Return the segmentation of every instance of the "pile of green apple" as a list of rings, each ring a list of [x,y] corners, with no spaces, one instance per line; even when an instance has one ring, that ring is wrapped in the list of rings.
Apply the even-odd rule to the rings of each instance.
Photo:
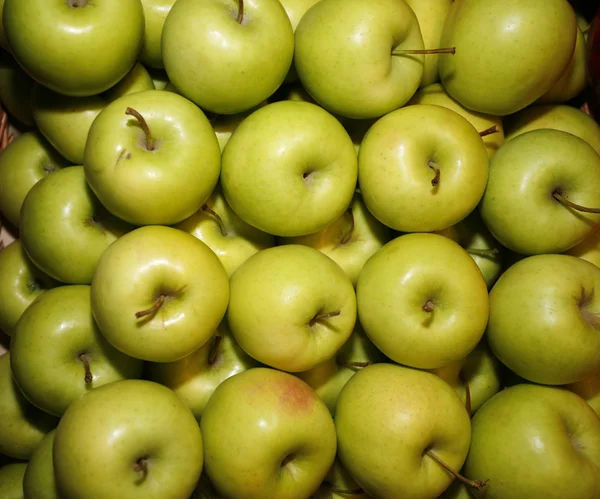
[[[60,0],[0,0],[0,102],[10,117],[12,139],[0,154],[0,213],[18,237],[0,252],[0,326],[11,342],[0,363],[0,499],[168,499],[209,498],[265,499],[352,498],[411,499],[600,499],[600,126],[579,107],[587,92],[586,21],[566,0]]]

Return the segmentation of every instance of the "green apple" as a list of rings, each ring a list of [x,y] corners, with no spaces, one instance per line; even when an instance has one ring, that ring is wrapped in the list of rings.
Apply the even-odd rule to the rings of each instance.
[[[259,108],[267,104],[267,101],[263,101],[260,105],[243,112],[235,114],[230,114],[214,115],[209,118],[214,131],[217,137],[221,151],[222,152],[226,144],[235,130],[243,120]]]
[[[147,69],[152,79],[155,90],[164,90],[168,84],[169,80],[165,70],[164,69],[148,68]]]
[[[281,240],[281,244],[299,244],[312,247],[321,251],[337,263],[346,273],[354,286],[358,280],[358,277],[366,261],[391,239],[391,231],[373,217],[367,209],[360,195],[356,194],[347,211],[333,223],[321,231],[317,233],[295,238],[285,238]]]
[[[56,483],[52,458],[53,447],[55,435],[55,430],[51,430],[42,440],[37,446],[28,463],[25,472],[23,480],[23,499],[61,499]]]
[[[563,253],[584,239],[600,221],[600,157],[587,142],[569,133],[551,129],[536,129],[528,132],[506,142],[491,159],[488,184],[479,207],[482,218],[492,235],[504,246],[513,251],[527,255],[546,253]]]
[[[490,292],[490,308],[489,321],[486,335],[493,353],[510,369],[520,376],[531,382],[553,385],[573,383],[591,375],[600,368],[600,334],[598,334],[600,302],[594,291],[600,284],[600,268],[584,260],[569,255],[535,255],[517,262],[504,272]]]
[[[41,441],[46,433],[52,430],[58,424],[58,419],[40,410],[27,401],[13,378],[10,363],[10,352],[0,355],[0,414],[2,414],[2,423],[0,427],[0,453],[18,459],[29,459],[37,446]]]
[[[51,414],[61,416],[72,402],[90,390],[118,380],[141,377],[142,362],[131,358],[112,347],[103,337],[93,319],[90,302],[90,285],[70,285],[53,288],[37,298],[24,312],[18,322],[10,344],[12,373],[15,380],[25,396],[36,406]]]
[[[31,104],[31,97],[33,89],[35,83],[23,70],[16,62],[12,56],[5,52],[0,54],[0,101],[9,114],[22,124],[31,127],[34,123]],[[2,6],[0,1],[0,15]]]
[[[217,139],[208,120],[202,111],[186,98],[171,92],[149,90],[123,96],[114,101],[101,111],[91,126],[85,148],[84,165],[87,182],[105,208],[114,215],[135,225],[161,224],[170,225],[180,222],[197,211],[208,198],[217,183],[220,169],[220,151]]]
[[[355,481],[347,470],[343,466],[337,456],[333,465],[316,493],[311,499],[369,499],[369,497],[360,487]]]
[[[89,499],[132,499],[136,498],[155,499],[177,499],[190,497],[199,478],[203,465],[203,449],[202,436],[197,422],[188,408],[171,390],[159,384],[143,380],[122,380],[105,385],[89,392],[70,406],[57,427],[53,449],[53,460],[57,485],[64,496],[69,498],[82,497]]]
[[[162,46],[161,41],[164,24],[167,16],[176,0],[141,0],[144,12],[145,25],[143,43],[140,55],[140,59],[145,65],[155,68],[163,68],[162,53]]]
[[[413,10],[417,18],[423,39],[425,49],[435,49],[440,48],[441,36],[445,21],[447,15],[453,0],[406,0],[406,2]],[[432,84],[439,80],[438,68],[439,54],[429,54],[424,58],[423,75],[419,86],[423,87]]]
[[[265,0],[222,2],[211,0],[178,0],[171,10],[165,22],[162,38],[162,53],[164,65],[169,78],[183,94],[203,109],[220,114],[234,114],[250,109],[269,97],[283,82],[291,65],[294,52],[294,35],[290,21],[279,0]]]
[[[24,250],[20,240],[15,240],[0,251],[0,300],[0,330],[7,334],[11,335],[18,320],[27,307],[39,296],[49,289],[58,284],[42,272],[31,262]]]
[[[98,94],[110,88],[126,75],[135,63],[142,44],[144,32],[144,14],[140,0],[121,0],[117,3],[111,2],[98,4],[91,0],[64,0],[48,6],[46,0],[4,0],[3,21],[5,32],[11,51],[19,63],[31,77],[44,86],[64,95],[87,96]]]
[[[317,105],[304,102],[280,101],[260,108],[242,122],[235,131],[223,151],[222,160],[221,183],[226,200],[240,218],[261,230],[274,235],[291,237],[311,234],[324,229],[340,217],[351,203],[357,180],[357,159],[351,139],[338,120]]]
[[[254,499],[273,498],[304,499],[314,492],[322,481],[333,463],[336,452],[336,437],[334,423],[325,405],[308,385],[296,377],[280,371],[264,368],[253,368],[230,378],[219,385],[209,400],[200,423],[204,441],[205,471],[219,493],[233,499]]]
[[[0,496],[3,499],[23,499],[23,479],[26,471],[27,463],[11,463],[0,468]]]
[[[23,203],[20,220],[20,236],[27,255],[36,266],[51,277],[62,282],[72,284],[89,284],[91,280],[101,254],[115,240],[131,228],[124,223],[106,212],[87,185],[82,166],[72,166],[58,171],[38,181],[30,190]]]
[[[596,413],[600,417],[600,369],[597,372],[582,380],[571,384],[566,387],[573,392],[584,398]]]
[[[424,55],[404,52],[424,49],[423,39],[416,15],[406,2],[397,0],[321,0],[302,17],[295,33],[295,66],[301,82],[311,96],[328,111],[348,118],[374,118],[382,116],[404,105],[419,87],[423,73]]]
[[[208,245],[219,258],[229,276],[245,261],[254,254],[264,249],[275,245],[275,237],[260,230],[248,224],[238,217],[228,204],[223,195],[219,184],[209,198],[196,213],[179,223],[175,227],[191,234]]]
[[[426,104],[442,106],[452,110],[456,112],[468,120],[475,128],[479,133],[484,132],[494,127],[495,132],[487,134],[482,137],[485,146],[490,158],[504,142],[504,133],[502,119],[497,116],[475,112],[465,108],[448,94],[442,85],[438,83],[434,83],[418,90],[409,101],[408,105],[419,104]]]
[[[31,131],[23,134],[12,140],[0,154],[0,211],[13,226],[18,228],[20,223],[20,211],[26,195],[34,184],[47,175],[52,173],[68,165],[67,161],[59,155],[38,131]]]
[[[183,359],[170,363],[154,363],[149,366],[150,379],[166,386],[173,390],[186,404],[191,410],[197,420],[201,419],[206,404],[217,387],[227,379],[257,365],[255,361],[244,352],[234,340],[224,320],[210,340],[197,350]]]
[[[371,127],[378,119],[345,119],[343,122],[344,127],[350,136],[352,140],[354,145],[355,151],[358,155],[362,142],[366,134]]]
[[[568,250],[566,254],[581,258],[600,267],[600,224],[582,241]]]
[[[455,480],[450,486],[438,499],[473,499],[473,496],[470,491],[468,486],[462,482]]]
[[[10,52],[10,47],[8,46],[8,42],[5,35],[4,28],[2,20],[2,15],[0,15],[0,47],[2,47],[5,51]],[[5,0],[0,0],[0,14],[2,13],[4,5]]]
[[[456,47],[456,56],[441,58],[438,68],[442,84],[450,95],[468,109],[482,113],[503,116],[519,111],[532,103],[549,90],[559,79],[572,58],[577,38],[577,27],[575,13],[567,0],[506,0],[500,3],[475,0],[455,0],[448,13],[441,37],[441,47]]]
[[[231,296],[227,313],[227,319],[235,339],[245,352],[263,364],[289,372],[305,371],[333,357],[350,336],[356,322],[356,298],[352,284],[341,268],[332,260],[316,249],[299,245],[285,245],[263,250],[247,259],[230,278]]]
[[[229,301],[229,282],[225,269],[213,251],[204,243],[191,235],[177,229],[161,226],[146,226],[135,230],[117,240],[102,255],[91,285],[91,298],[92,310],[101,332],[113,346],[132,357],[154,362],[172,362],[186,357],[206,343],[212,335],[224,316]]]
[[[335,421],[338,441],[338,455],[342,463],[356,481],[369,495],[383,499],[416,499],[435,498],[449,486],[454,477],[443,466],[457,471],[461,468],[469,450],[470,436],[470,419],[461,401],[449,385],[436,376],[428,373],[392,364],[375,364],[362,369],[345,385],[339,397]]]
[[[428,232],[442,230],[459,222],[475,209],[484,193],[488,176],[488,158],[483,141],[471,123],[454,111],[437,105],[419,104],[396,110],[377,121],[369,130],[362,141],[358,157],[358,180],[363,199],[369,211],[382,223],[396,230],[404,232]]]
[[[154,88],[152,80],[149,74],[139,62],[129,72],[122,80],[109,90],[101,94],[85,97],[75,97],[65,96],[52,91],[40,85],[35,86],[32,99],[33,113],[36,125],[49,142],[66,158],[74,164],[83,164],[85,146],[90,128],[94,120],[103,108],[110,102],[120,96]]]
[[[415,233],[400,236],[385,245],[366,263],[359,277],[357,288],[358,313],[361,324],[371,341],[394,362],[423,369],[433,369],[445,366],[464,358],[474,349],[481,339],[487,325],[489,305],[487,288],[479,269],[467,252],[452,240],[437,234]]]
[[[503,390],[487,402],[473,418],[471,446],[464,470],[467,476],[485,477],[489,482],[479,497],[487,499],[596,499],[600,491],[600,419],[580,397],[564,389],[526,384],[521,384]]]
[[[590,144],[599,155],[600,153],[600,125],[589,115],[578,108],[566,105],[538,105],[530,106],[523,110],[504,119],[505,129],[505,141],[510,140],[529,131],[541,128],[550,128],[568,132],[581,138]]]

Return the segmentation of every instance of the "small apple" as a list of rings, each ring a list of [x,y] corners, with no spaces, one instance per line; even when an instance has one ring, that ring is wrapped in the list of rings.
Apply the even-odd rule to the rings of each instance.
[[[163,68],[161,39],[164,25],[167,16],[176,0],[141,0],[144,13],[145,25],[143,43],[139,57],[142,62],[146,65],[153,68]]]
[[[32,455],[27,465],[23,480],[23,499],[61,499],[56,483],[52,458],[53,447],[55,435],[55,430],[51,430],[42,440],[38,445]]]
[[[568,250],[565,254],[581,258],[600,267],[600,225],[598,225],[588,236],[579,243]]]
[[[23,70],[16,62],[13,57],[3,50],[0,54],[0,101],[8,113],[20,123],[28,127],[34,125],[31,102],[31,96],[35,83]],[[0,18],[1,20],[2,6],[3,2],[0,2]]]
[[[234,114],[222,114],[209,117],[210,121],[217,138],[222,153],[226,144],[235,130],[243,120],[259,108],[266,105],[268,101],[263,101],[261,104],[246,111]]]
[[[0,494],[3,499],[23,499],[23,479],[26,471],[27,463],[12,463],[1,467],[0,470]]]
[[[582,380],[571,384],[567,386],[568,389],[582,397],[600,417],[600,369],[597,372]]]

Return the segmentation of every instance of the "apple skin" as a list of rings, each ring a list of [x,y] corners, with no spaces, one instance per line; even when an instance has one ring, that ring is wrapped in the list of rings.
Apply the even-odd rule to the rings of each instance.
[[[473,495],[471,494],[468,486],[456,479],[450,486],[438,499],[473,499]]]
[[[0,452],[5,455],[17,459],[29,459],[37,446],[48,432],[55,428],[58,423],[58,419],[42,411],[28,402],[21,392],[13,378],[10,363],[10,352],[0,355],[0,412],[2,416],[2,423],[0,427]]]
[[[235,114],[256,106],[273,94],[284,80],[291,65],[294,52],[294,35],[290,21],[279,0],[258,0],[244,1],[242,23],[237,22],[238,8],[237,2],[210,0],[178,0],[167,17],[162,33],[162,53],[164,65],[169,78],[183,94],[203,109],[219,114]]]
[[[123,379],[141,377],[142,362],[127,356],[110,346],[100,332],[93,319],[90,302],[90,285],[72,285],[53,288],[37,298],[24,312],[18,322],[10,346],[13,377],[23,393],[34,405],[51,414],[61,416],[73,401],[89,391],[105,384]],[[92,380],[86,383],[82,355],[89,359]]]
[[[0,492],[2,499],[19,499],[23,498],[23,478],[25,474],[27,463],[11,463],[0,468],[0,483],[1,487]]]
[[[580,397],[564,389],[526,384],[520,384],[501,391],[486,403],[473,418],[471,446],[464,470],[467,478],[490,479],[477,497],[488,499],[596,499],[600,491],[600,419]]]
[[[67,161],[36,131],[25,133],[13,139],[0,155],[0,211],[13,226],[18,228],[20,223],[20,212],[24,200],[31,187],[42,178],[68,165]]]
[[[238,268],[231,278],[231,296],[227,313],[227,320],[236,341],[248,354],[260,362],[274,368],[290,372],[306,371],[334,356],[351,335],[356,321],[356,298],[352,284],[341,268],[331,259],[315,249],[299,245],[286,245],[266,249],[252,256]],[[328,318],[326,314],[337,314]]]
[[[36,448],[29,461],[26,468],[23,480],[23,499],[61,499],[56,483],[52,458],[55,430],[51,430],[42,440]]]
[[[228,204],[223,195],[219,183],[201,209],[174,227],[189,233],[207,244],[219,258],[229,277],[245,261],[254,254],[262,250],[275,245],[275,237],[260,230],[248,224],[238,217]],[[216,213],[222,222],[222,227],[219,221],[205,208],[208,208]]]
[[[336,452],[336,437],[334,423],[325,405],[308,385],[296,377],[284,372],[266,368],[254,368],[227,379],[217,388],[209,400],[200,423],[204,441],[206,472],[217,490],[226,497],[240,499],[256,499],[282,497],[289,499],[303,499],[315,492],[333,463]]]
[[[201,241],[187,233],[170,227],[158,226],[147,226],[134,230],[111,245],[102,255],[91,284],[91,300],[93,315],[102,333],[114,347],[132,357],[153,362],[172,362],[188,356],[208,341],[223,318],[229,301],[229,283],[226,271],[216,255]],[[164,302],[155,312],[138,318],[135,314],[153,307],[162,296]]]
[[[10,336],[18,320],[27,307],[39,296],[49,289],[57,285],[56,281],[50,278],[40,271],[31,261],[24,250],[20,240],[15,240],[0,251],[0,274],[2,278],[0,282],[0,330]]]
[[[356,186],[357,176],[357,160],[352,141],[342,125],[329,113],[316,105],[304,102],[282,101],[264,106],[242,121],[225,147],[222,157],[221,184],[226,200],[240,218],[263,231],[277,236],[288,237],[302,236],[323,230],[341,216],[351,203]]]
[[[190,496],[200,476],[203,465],[203,442],[199,426],[189,409],[171,390],[159,384],[143,380],[124,380],[105,385],[89,392],[70,406],[57,426],[53,451],[53,460],[57,485],[62,494],[67,497],[84,497],[88,499],[140,498],[155,499],[179,499]],[[142,459],[146,459],[147,473],[145,479],[142,471],[136,471],[136,463]]]
[[[504,272],[490,292],[490,313],[486,334],[491,350],[501,362],[518,375],[532,382],[553,385],[561,385],[575,382],[591,375],[600,368],[600,337],[598,333],[597,312],[600,308],[600,298],[593,292],[600,284],[600,268],[579,258],[565,255],[553,255],[548,254],[528,257],[516,263]]]
[[[149,367],[150,380],[163,384],[174,391],[188,406],[198,421],[200,421],[205,407],[213,392],[223,381],[248,369],[255,367],[259,364],[244,352],[235,341],[225,321],[223,321],[209,341],[190,355],[172,363],[151,363]]]
[[[176,0],[141,0],[144,12],[145,27],[144,32],[143,43],[140,54],[140,60],[146,65],[153,68],[163,68],[162,55],[162,48],[161,41],[164,24],[167,16]]]
[[[338,441],[338,455],[342,463],[361,487],[370,495],[383,499],[420,499],[435,498],[449,486],[454,478],[432,458],[424,453],[430,450],[452,469],[457,470],[461,468],[469,450],[470,436],[470,419],[462,403],[450,386],[433,374],[391,364],[374,364],[363,369],[353,376],[343,389],[339,397],[335,421]]]
[[[25,2],[18,0],[5,0],[3,15],[5,34],[12,52],[19,63],[31,77],[44,86],[64,95],[87,96],[98,94],[115,85],[134,65],[142,44],[144,31],[144,14],[140,0],[122,0],[117,3],[100,3],[72,0],[57,3],[49,10],[46,0],[32,0]],[[68,70],[74,64],[78,65],[76,71]]]
[[[321,485],[317,493],[313,496],[314,498],[335,499],[369,499],[370,496],[363,492],[359,485],[355,481],[347,470],[343,466],[337,455],[334,463]]]
[[[600,267],[600,224],[582,241],[565,252],[565,254],[578,257]]]
[[[357,284],[358,311],[360,322],[370,340],[387,356],[395,362],[420,369],[433,369],[446,366],[463,358],[473,350],[481,339],[487,325],[489,306],[487,288],[479,269],[468,253],[455,242],[438,234],[416,233],[400,236],[388,243],[368,260],[362,271]],[[425,310],[427,304],[432,310]]]
[[[600,418],[600,369],[597,372],[586,378],[578,382],[576,382],[567,386],[568,389],[582,397],[592,408]]]
[[[146,225],[150,224],[171,225],[180,222],[197,211],[210,195],[218,181],[220,168],[220,151],[217,139],[208,120],[202,111],[190,101],[174,93],[155,90],[149,90],[123,96],[114,101],[101,111],[91,126],[85,148],[84,167],[87,182],[100,201],[113,215],[135,225]],[[143,116],[155,141],[154,149],[149,149],[143,132],[136,119],[125,112],[130,107]]]
[[[564,252],[583,240],[600,221],[600,214],[582,213],[565,206],[553,197],[555,192],[560,192],[572,202],[595,208],[600,207],[600,157],[587,142],[569,133],[551,129],[536,129],[528,132],[506,142],[491,159],[489,180],[479,208],[482,219],[493,236],[504,246],[513,251],[527,255]]]
[[[48,275],[58,281],[71,284],[89,284],[91,280],[101,255],[107,247],[131,227],[107,213],[88,187],[82,166],[72,166],[58,171],[38,181],[29,191],[22,206],[20,225],[20,236],[27,255],[35,265]]]
[[[424,232],[439,231],[459,222],[475,209],[484,192],[488,176],[488,158],[483,141],[471,123],[454,111],[437,105],[419,104],[398,109],[378,120],[368,131],[361,144],[358,159],[358,175],[360,190],[367,208],[381,222],[393,229],[404,232]],[[434,167],[439,167],[440,174],[439,183],[433,185]]]
[[[11,116],[27,127],[34,125],[31,104],[31,96],[35,83],[22,69],[16,62],[12,56],[5,52],[0,53],[0,100],[3,106]],[[1,19],[2,7],[3,2],[0,2],[0,17]],[[0,39],[3,37],[0,33]]]

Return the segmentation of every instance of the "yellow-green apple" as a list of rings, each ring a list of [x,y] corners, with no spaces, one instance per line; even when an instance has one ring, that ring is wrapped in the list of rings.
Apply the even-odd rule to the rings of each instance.
[[[388,243],[367,261],[359,277],[357,288],[358,313],[361,325],[372,342],[388,357],[395,362],[405,365],[425,369],[433,369],[445,366],[464,358],[474,349],[481,339],[487,325],[489,305],[487,288],[479,269],[467,252],[455,242],[441,235],[426,233],[414,233],[400,236]]]
[[[34,125],[31,102],[31,96],[35,83],[23,70],[16,62],[13,57],[5,52],[0,53],[0,101],[8,113],[20,123],[28,127]],[[0,4],[0,19],[2,12]]]
[[[20,235],[25,251],[33,263],[52,278],[65,283],[74,284],[89,284],[101,254],[115,240],[130,229],[128,225],[108,213],[90,190],[87,184],[82,166],[72,166],[58,171],[40,180],[32,187],[24,200],[20,215]]]
[[[425,49],[417,18],[407,3],[401,0],[321,0],[308,10],[302,18],[295,32],[295,46],[294,63],[301,83],[316,102],[332,113],[351,118],[374,118],[382,116],[404,105],[419,87],[423,73],[424,54],[411,52]]]
[[[149,367],[149,375],[151,380],[162,384],[173,390],[186,404],[191,410],[197,420],[201,419],[205,406],[216,388],[225,380],[257,365],[256,361],[247,355],[234,340],[224,320],[209,341],[193,353],[177,361],[169,363],[152,363]]]
[[[469,414],[474,414],[485,402],[502,389],[502,371],[500,363],[489,349],[487,343],[484,338],[472,352],[468,354],[465,358],[447,366],[429,371],[446,381],[457,393],[468,409]]]
[[[359,194],[355,194],[353,201],[347,211],[333,223],[321,231],[310,235],[293,238],[285,238],[279,241],[283,244],[298,244],[312,247],[321,251],[337,263],[346,273],[354,286],[356,283],[359,275],[366,261],[386,243],[391,239],[391,231],[371,215]]]
[[[459,222],[475,209],[484,192],[488,176],[488,156],[483,142],[477,131],[467,119],[454,111],[437,105],[419,104],[405,107],[392,112],[377,121],[368,131],[361,144],[358,159],[358,177],[361,194],[368,209],[379,221],[396,230],[404,232],[428,232],[442,230]]]
[[[514,113],[528,106],[549,90],[560,78],[572,57],[576,45],[577,29],[575,13],[567,0],[532,0],[525,2],[518,0],[506,0],[501,3],[472,0],[455,0],[448,13],[442,34],[440,44],[445,47],[456,47],[455,57],[441,57],[438,67],[441,81],[447,92],[467,109],[493,115],[502,116]]]
[[[594,264],[600,268],[600,225],[598,225],[585,239],[568,250],[566,254],[578,257]]]
[[[196,213],[174,227],[189,233],[207,244],[219,258],[229,276],[245,261],[254,254],[264,249],[275,245],[275,237],[248,224],[238,217],[228,204],[223,195],[219,184],[209,198]]]
[[[433,84],[420,88],[413,96],[407,105],[420,104],[426,104],[442,106],[452,110],[456,112],[468,120],[476,129],[480,133],[485,132],[493,128],[494,132],[482,136],[483,141],[490,158],[495,152],[504,142],[504,133],[502,121],[501,117],[475,112],[464,107],[450,96],[441,84],[437,83]]]
[[[322,230],[339,218],[350,205],[356,187],[357,175],[357,160],[352,141],[340,122],[326,111],[316,105],[304,102],[281,101],[264,106],[253,113],[238,126],[225,147],[222,157],[221,183],[226,200],[238,216],[248,223],[270,234],[289,237],[306,235]]]
[[[568,389],[582,397],[600,417],[600,369],[590,376],[580,381],[571,384],[567,386]]]
[[[154,86],[155,90],[164,90],[169,82],[168,77],[165,70],[163,69],[148,68],[148,71],[152,79]]]
[[[53,447],[55,435],[55,430],[53,430],[45,435],[34,451],[27,464],[23,480],[23,499],[61,499],[56,483],[52,458]]]
[[[65,497],[85,497],[91,499],[133,499],[143,497],[147,499],[177,499],[190,497],[199,478],[203,465],[203,453],[202,436],[197,422],[188,408],[171,390],[159,384],[144,380],[122,380],[105,385],[89,392],[69,406],[57,427],[53,449],[53,461],[58,488]]]
[[[595,292],[600,284],[600,268],[586,261],[572,256],[548,254],[528,257],[514,264],[503,273],[490,292],[490,313],[486,335],[493,353],[513,372],[531,382],[553,385],[561,385],[580,381],[600,369],[600,341],[599,326],[600,299]]]
[[[218,180],[220,168],[220,151],[217,139],[205,114],[189,100],[175,93],[156,90],[149,90],[123,96],[111,103],[101,111],[91,126],[85,148],[84,167],[88,184],[108,211],[127,222],[138,225],[158,224],[171,225],[179,222],[195,213],[209,197]]]
[[[4,28],[2,20],[2,15],[1,15],[4,5],[4,1],[6,0],[0,0],[0,47],[2,47],[5,51],[10,52],[10,49],[4,32]]]
[[[0,253],[0,330],[7,334],[11,335],[18,320],[27,307],[39,296],[49,289],[58,284],[42,272],[31,262],[24,250],[20,240],[15,240],[4,248]]]
[[[299,245],[285,245],[263,250],[250,257],[235,271],[230,280],[231,296],[227,313],[228,322],[235,339],[242,349],[258,361],[274,368],[290,372],[305,371],[333,357],[350,336],[356,322],[356,297],[352,284],[341,268],[332,260],[316,249]]]
[[[52,91],[40,85],[36,85],[33,92],[32,103],[34,119],[39,130],[54,147],[66,158],[74,164],[83,164],[85,146],[90,128],[95,118],[106,105],[120,96],[154,88],[152,80],[149,74],[139,62],[127,74],[122,80],[109,90],[101,94],[85,97],[75,97],[65,96]]]
[[[213,115],[213,116],[209,118],[214,131],[217,137],[221,151],[222,152],[226,144],[235,130],[244,119],[259,108],[267,104],[267,101],[263,101],[260,105],[240,113],[232,114]]]
[[[127,356],[111,346],[103,337],[93,319],[90,302],[90,285],[69,285],[54,288],[41,295],[27,308],[18,321],[10,346],[13,377],[26,398],[37,407],[51,414],[61,416],[72,402],[90,390],[118,380],[141,377],[142,362]]]
[[[58,419],[42,411],[28,402],[17,385],[13,378],[10,363],[10,352],[0,355],[0,414],[2,414],[2,423],[0,427],[0,453],[13,458],[28,460],[46,433],[56,427]]]
[[[23,134],[12,140],[0,155],[0,211],[13,226],[18,228],[20,223],[20,211],[26,195],[34,184],[47,175],[67,166],[67,161],[59,155],[38,131],[31,131]]]
[[[143,43],[139,57],[142,62],[146,65],[153,68],[163,68],[162,53],[162,46],[161,41],[164,24],[167,16],[176,0],[141,0],[144,13],[145,25]]]
[[[26,471],[27,463],[19,462],[21,463],[11,463],[1,467],[0,470],[0,494],[3,499],[23,499],[23,479]]]
[[[599,155],[600,153],[600,126],[595,119],[578,108],[567,105],[537,105],[528,107],[519,112],[504,119],[505,129],[505,141],[510,140],[529,131],[541,128],[550,128],[568,132],[581,138],[590,144]]]
[[[363,490],[369,495],[383,499],[418,499],[435,498],[445,490],[453,480],[453,476],[444,466],[457,472],[462,466],[469,450],[470,436],[470,419],[461,401],[449,385],[433,374],[391,364],[374,364],[359,371],[345,386],[339,396],[335,421],[338,443],[338,455],[342,463]]]
[[[472,421],[472,431],[471,446],[464,470],[468,477],[484,477],[490,481],[478,497],[488,499],[596,499],[600,491],[600,419],[582,398],[564,389],[530,384],[520,384],[501,391],[486,403],[475,415]]]
[[[164,25],[162,39],[162,54],[164,66],[171,82],[188,98],[204,109],[220,114],[235,114],[249,109],[257,105],[274,93],[283,82],[291,65],[294,52],[294,35],[290,21],[281,3],[277,0],[243,0],[223,2],[215,0],[178,0],[169,13]]]
[[[87,96],[101,93],[117,83],[134,65],[142,44],[144,32],[144,14],[140,0],[122,0],[117,3],[97,3],[90,0],[68,0],[57,3],[48,11],[45,0],[31,0],[24,2],[17,0],[5,0],[3,12],[3,22],[9,46],[16,59],[30,76],[44,86],[64,95]],[[68,70],[76,65],[77,70]]]
[[[273,369],[263,368],[252,368],[228,379],[219,385],[209,400],[200,423],[204,441],[204,454],[206,473],[219,493],[231,499],[256,499],[271,498],[304,499],[316,491],[333,463],[336,452],[336,440],[335,427],[329,411],[313,390],[304,382],[293,375]]]
[[[528,132],[506,142],[490,160],[490,171],[488,183],[479,207],[483,221],[493,236],[504,246],[513,251],[527,255],[546,253],[563,253],[584,239],[600,221],[600,157],[589,144],[582,139],[566,132],[550,129],[536,129]]]
[[[353,142],[355,150],[358,155],[362,141],[364,137],[369,129],[378,119],[346,119],[342,122],[345,128],[349,134]]]
[[[406,0],[406,2],[413,10],[417,18],[423,39],[425,49],[438,49],[440,46],[442,32],[446,17],[453,0]],[[423,73],[420,84],[421,87],[429,85],[439,80],[438,68],[439,54],[429,54],[424,58]]]
[[[473,496],[469,490],[469,486],[459,480],[455,480],[438,499],[473,499]]]
[[[227,273],[218,258],[206,244],[189,234],[174,228],[161,226],[148,226],[136,229],[117,240],[102,255],[91,285],[91,302],[93,314],[102,333],[113,346],[132,357],[153,362],[172,362],[191,354],[209,340],[225,314],[229,298],[229,285]]]
[[[317,492],[312,498],[315,499],[369,499],[369,497],[360,487],[341,463],[338,457],[337,457]]]

